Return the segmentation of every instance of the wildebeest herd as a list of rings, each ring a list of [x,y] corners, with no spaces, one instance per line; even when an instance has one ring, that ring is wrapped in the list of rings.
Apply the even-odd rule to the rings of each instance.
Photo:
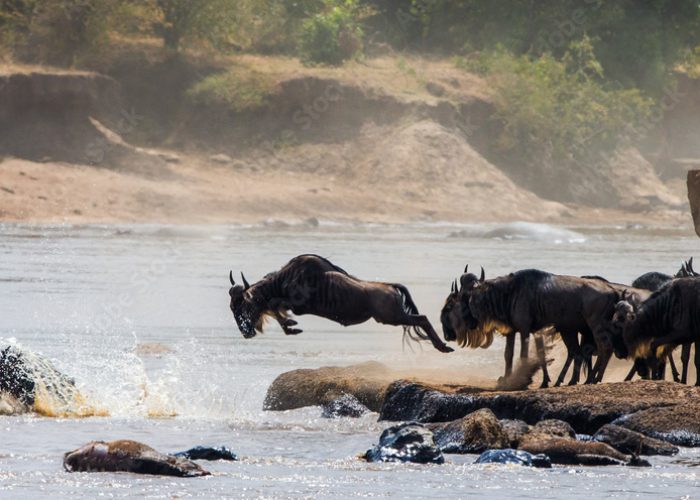
[[[461,277],[454,281],[440,316],[445,341],[473,348],[488,348],[497,335],[505,336],[506,377],[512,373],[516,334],[520,333],[522,361],[528,358],[530,334],[535,338],[538,363],[543,373],[542,388],[550,384],[545,338],[561,338],[568,355],[554,385],[561,385],[574,364],[569,385],[578,384],[583,368],[587,374],[585,383],[596,383],[602,380],[612,355],[634,361],[626,381],[638,374],[643,378],[663,379],[667,361],[671,366],[674,380],[686,384],[691,345],[700,338],[700,275],[694,271],[691,257],[674,276],[653,272],[642,275],[630,285],[614,283],[598,276],[575,276],[557,275],[534,269],[523,270],[487,280],[483,267],[479,276],[468,272],[468,265]],[[362,323],[372,319],[383,324],[403,326],[405,335],[413,339],[429,340],[437,350],[448,353],[453,350],[440,339],[426,316],[420,314],[407,288],[401,284],[367,281],[356,278],[323,257],[309,254],[295,257],[280,270],[269,274],[251,286],[242,274],[242,285],[236,284],[231,271],[230,308],[244,338],[251,338],[262,331],[266,319],[275,318],[287,335],[302,333],[289,314],[321,316],[346,326]],[[671,353],[681,345],[682,373],[677,371]],[[696,347],[695,360],[696,371],[700,376],[700,356]]]

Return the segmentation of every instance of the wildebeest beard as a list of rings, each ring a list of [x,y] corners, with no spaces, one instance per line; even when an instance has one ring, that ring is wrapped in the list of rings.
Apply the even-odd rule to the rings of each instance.
[[[505,336],[512,333],[512,328],[506,324],[509,305],[506,300],[511,294],[506,292],[503,284],[490,282],[484,282],[471,291],[465,315],[470,315],[475,321],[477,326],[457,332],[457,340],[460,345],[475,348],[487,348],[492,344],[496,333]]]

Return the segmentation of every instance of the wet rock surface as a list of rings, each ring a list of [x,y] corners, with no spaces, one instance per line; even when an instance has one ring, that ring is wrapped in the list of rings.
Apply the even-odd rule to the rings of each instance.
[[[608,444],[624,453],[640,455],[660,455],[671,456],[677,454],[679,451],[678,447],[661,440],[649,437],[641,433],[613,424],[607,424],[600,429],[593,437],[594,440]]]
[[[410,462],[426,464],[430,463],[439,464],[444,463],[444,458],[441,451],[436,445],[433,438],[433,433],[423,425],[413,422],[390,427],[384,430],[380,437],[379,444],[371,448],[365,453],[364,458],[370,462]]]
[[[541,454],[548,456],[553,464],[572,465],[587,465],[591,466],[602,465],[649,465],[649,464],[622,453],[606,443],[578,441],[569,438],[553,437],[548,437],[536,434],[525,438],[521,444],[519,449],[536,455]]]
[[[506,448],[511,445],[511,440],[501,424],[491,410],[483,409],[472,413],[461,419],[444,424],[432,424],[428,426],[433,432],[435,442],[443,453],[480,453],[486,450]]]
[[[422,422],[441,422],[455,420],[479,409],[488,408],[500,419],[520,419],[532,425],[542,420],[553,419],[565,421],[578,433],[593,434],[602,426],[619,418],[639,412],[637,417],[624,426],[648,435],[653,431],[654,425],[642,426],[641,421],[653,418],[661,423],[665,418],[665,408],[681,405],[687,406],[687,401],[700,400],[700,388],[685,386],[671,382],[643,381],[575,386],[512,392],[483,392],[463,393],[453,388],[430,386],[408,381],[395,381],[387,390],[386,397],[380,412],[380,420],[414,420]],[[664,430],[667,434],[685,430],[700,436],[700,421],[692,419],[692,413],[681,421],[688,424],[674,426],[670,418],[664,425]],[[648,415],[640,412],[654,408]],[[694,438],[683,442],[694,442]],[[639,428],[629,427],[636,424]]]
[[[614,423],[620,426],[643,434],[650,437],[662,440],[677,446],[696,447],[700,446],[700,404],[689,398],[684,404],[662,407],[649,408],[617,419]]]
[[[225,446],[215,447],[197,446],[188,450],[174,453],[174,456],[181,457],[191,460],[201,460],[214,461],[218,460],[237,461],[237,455]]]
[[[549,457],[542,454],[534,455],[525,451],[510,449],[488,450],[482,453],[474,463],[477,464],[491,464],[495,463],[502,464],[512,464],[542,468],[551,468],[552,464]]]
[[[517,448],[521,439],[530,431],[530,427],[525,421],[514,419],[501,419],[500,423],[508,439],[511,448]]]
[[[322,418],[337,418],[344,417],[357,418],[371,411],[355,397],[350,394],[343,394],[343,395],[322,405]]]
[[[144,444],[129,440],[120,440],[111,442],[93,441],[64,455],[63,465],[67,472],[128,472],[152,475],[162,475],[182,477],[194,477],[210,475],[210,473],[186,458],[163,454]]]

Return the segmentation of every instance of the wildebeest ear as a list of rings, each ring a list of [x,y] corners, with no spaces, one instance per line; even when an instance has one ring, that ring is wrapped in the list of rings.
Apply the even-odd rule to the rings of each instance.
[[[234,286],[235,286],[235,282],[233,278],[232,271],[231,269],[229,276],[231,285]]]
[[[453,281],[451,285],[451,290],[450,294],[455,293],[456,289],[455,291],[455,282]]]

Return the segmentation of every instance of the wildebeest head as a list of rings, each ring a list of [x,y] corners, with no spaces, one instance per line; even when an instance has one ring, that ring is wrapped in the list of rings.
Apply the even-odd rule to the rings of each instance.
[[[250,293],[247,293],[250,286],[241,272],[243,285],[236,284],[231,270],[229,277],[231,286],[229,290],[230,300],[230,308],[241,333],[246,338],[251,338],[256,335],[256,331],[261,313]]]
[[[612,325],[615,331],[615,335],[613,335],[613,347],[615,355],[619,358],[623,359],[628,357],[629,351],[624,339],[624,331],[633,323],[636,318],[637,312],[634,304],[623,296],[623,299],[616,303],[614,313],[612,319]]]
[[[450,294],[447,298],[441,313],[441,320],[445,341],[457,341],[460,345],[474,348],[479,347],[488,347],[493,339],[490,325],[481,324],[472,312],[469,304],[472,293],[480,283],[485,282],[485,273],[482,267],[480,277],[468,272],[468,265],[459,281],[455,280]]]

